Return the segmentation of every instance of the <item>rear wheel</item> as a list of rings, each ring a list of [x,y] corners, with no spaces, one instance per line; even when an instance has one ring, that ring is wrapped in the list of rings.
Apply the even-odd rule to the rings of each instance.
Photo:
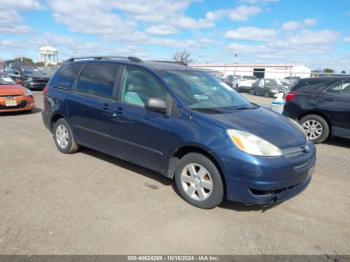
[[[300,124],[301,124],[306,134],[310,140],[317,144],[317,143],[321,143],[323,142],[328,138],[329,134],[329,126],[326,120],[322,117],[318,115],[311,114],[304,117],[300,120]]]
[[[180,159],[175,171],[175,180],[177,188],[181,196],[189,203],[197,207],[207,209],[214,208],[222,202],[224,194],[223,182],[220,174],[214,163],[209,159],[203,155],[198,153],[189,153]]]
[[[270,96],[268,91],[265,91],[264,93],[264,97],[269,98]]]
[[[73,133],[68,123],[64,118],[59,118],[54,124],[53,128],[54,140],[57,147],[60,152],[67,154],[75,153],[78,149],[78,146],[74,138]]]

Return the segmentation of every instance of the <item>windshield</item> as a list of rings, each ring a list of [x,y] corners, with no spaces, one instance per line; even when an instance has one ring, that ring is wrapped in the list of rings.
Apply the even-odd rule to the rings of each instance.
[[[243,79],[248,80],[255,80],[258,79],[254,76],[243,76]]]
[[[160,71],[159,73],[163,79],[172,89],[175,94],[190,108],[194,110],[200,110],[213,111],[243,109],[255,108],[255,106],[251,104],[230,87],[209,74],[201,71],[184,70],[182,71]]]
[[[16,84],[9,76],[5,75],[2,75],[1,73],[0,78],[0,85],[12,85]]]

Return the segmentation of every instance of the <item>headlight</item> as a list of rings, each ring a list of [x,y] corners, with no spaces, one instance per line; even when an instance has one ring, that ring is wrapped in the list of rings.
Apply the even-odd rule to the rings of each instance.
[[[25,87],[25,91],[24,96],[32,96],[32,91],[26,88]]]
[[[281,156],[282,154],[281,150],[277,147],[269,142],[248,132],[230,129],[231,130],[227,130],[227,132],[231,140],[236,146],[238,148],[242,151],[252,155],[261,156]]]
[[[28,82],[32,82],[33,80],[31,77],[27,78],[26,82],[27,81]]]

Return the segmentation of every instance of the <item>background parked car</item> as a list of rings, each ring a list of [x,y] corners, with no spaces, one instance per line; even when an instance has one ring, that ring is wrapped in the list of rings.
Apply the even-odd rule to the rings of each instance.
[[[262,95],[266,97],[274,97],[279,93],[286,93],[287,89],[287,88],[283,86],[281,82],[275,79],[258,79],[253,85],[252,89],[252,93],[255,95]]]
[[[239,88],[238,87],[239,81],[240,83],[241,76],[237,75],[226,75],[228,76],[224,77],[223,81],[231,87],[235,89]]]
[[[241,79],[240,78],[238,82],[237,80],[237,90],[240,92],[250,92],[254,83],[258,80],[257,79],[255,76],[242,76]]]
[[[34,107],[34,99],[30,90],[27,89],[20,85],[16,84],[10,76],[5,73],[0,73],[0,112],[6,112],[31,111]]]
[[[294,86],[290,90],[286,97],[286,103],[283,113],[287,116],[292,118],[298,120],[303,127],[309,139],[317,143],[324,142],[330,135],[350,138],[350,77],[323,77],[321,78],[316,78],[302,79]]]
[[[43,72],[37,68],[33,67],[21,66],[23,67],[7,67],[5,68],[5,72],[9,74],[17,83],[20,83],[25,87],[32,90],[40,90],[40,91],[44,89],[49,79],[48,75]]]

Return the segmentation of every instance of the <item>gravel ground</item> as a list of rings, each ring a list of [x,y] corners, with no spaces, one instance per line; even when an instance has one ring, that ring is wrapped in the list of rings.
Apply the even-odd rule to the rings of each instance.
[[[91,150],[85,149],[73,155],[65,155],[58,152],[49,133],[44,127],[41,120],[42,94],[36,91],[37,109],[31,114],[21,114],[0,116],[0,254],[205,254],[350,254],[350,170],[350,141],[339,139],[317,146],[318,160],[313,179],[309,187],[301,194],[291,200],[269,209],[226,202],[220,207],[210,210],[203,210],[192,207],[181,199],[174,190],[170,181],[156,173]],[[267,105],[271,103],[271,99],[244,95],[250,100],[257,103]]]

